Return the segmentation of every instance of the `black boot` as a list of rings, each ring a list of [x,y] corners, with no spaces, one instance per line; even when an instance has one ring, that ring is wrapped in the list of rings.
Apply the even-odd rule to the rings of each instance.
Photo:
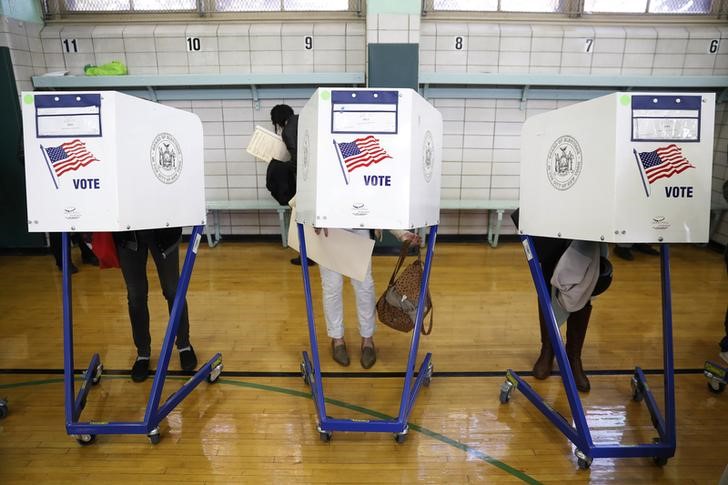
[[[581,355],[592,307],[589,301],[584,308],[570,314],[567,321],[567,334],[566,351],[577,389],[582,392],[589,392],[590,388],[590,383],[582,367]]]
[[[540,354],[533,368],[533,374],[536,379],[546,379],[551,373],[553,368],[554,354],[546,325],[546,322],[541,309],[539,305],[539,316],[541,340],[541,349]]]

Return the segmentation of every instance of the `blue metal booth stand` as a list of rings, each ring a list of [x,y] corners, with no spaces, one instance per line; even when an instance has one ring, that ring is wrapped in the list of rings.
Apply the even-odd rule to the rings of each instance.
[[[408,418],[413,408],[417,396],[422,386],[429,386],[432,377],[433,367],[429,351],[425,356],[415,377],[414,372],[423,320],[424,305],[418,305],[408,358],[398,416],[392,420],[334,419],[327,414],[320,367],[320,362],[311,293],[310,279],[303,224],[298,223],[298,231],[304,289],[306,304],[311,353],[311,358],[304,350],[301,371],[304,382],[311,387],[312,397],[316,408],[318,421],[317,430],[322,441],[329,442],[334,431],[369,432],[392,432],[397,443],[405,442],[408,431]],[[438,225],[433,225],[430,229],[427,239],[427,249],[418,302],[425,301]]]
[[[152,444],[157,444],[161,438],[159,424],[203,379],[213,384],[218,378],[222,370],[222,355],[218,353],[206,363],[180,388],[171,394],[160,407],[159,403],[167,374],[168,365],[179,325],[179,320],[183,307],[202,232],[202,226],[195,226],[192,232],[170,316],[143,421],[139,422],[80,422],[79,418],[84,408],[91,385],[98,384],[102,376],[103,367],[98,353],[94,354],[83,376],[83,383],[76,395],[74,381],[74,372],[71,283],[69,240],[68,232],[62,233],[63,297],[64,364],[65,415],[67,433],[73,437],[82,445],[94,443],[97,434],[146,434]]]
[[[561,337],[536,251],[531,236],[525,235],[521,237],[538,296],[539,304],[547,321],[546,325],[565,389],[574,425],[570,424],[564,417],[543,400],[539,394],[511,369],[507,370],[506,379],[501,387],[500,400],[502,404],[509,402],[512,390],[517,389],[529,399],[544,416],[548,418],[576,447],[575,453],[579,468],[588,469],[594,458],[652,457],[657,465],[663,466],[676,453],[676,419],[674,383],[672,320],[669,259],[669,244],[661,243],[661,278],[663,337],[664,392],[665,414],[663,418],[647,383],[645,375],[640,367],[636,367],[631,381],[633,401],[644,401],[652,418],[652,423],[659,436],[653,439],[653,443],[632,445],[610,444],[594,444]]]

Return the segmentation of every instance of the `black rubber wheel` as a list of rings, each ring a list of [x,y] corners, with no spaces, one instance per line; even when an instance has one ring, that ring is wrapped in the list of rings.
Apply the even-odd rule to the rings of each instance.
[[[394,436],[394,440],[399,444],[401,444],[405,442],[407,438],[407,433],[395,433]]]
[[[591,460],[586,460],[578,457],[577,462],[579,469],[586,470],[584,469],[589,469],[591,464]]]
[[[79,444],[83,446],[88,446],[94,443],[96,439],[96,435],[92,434],[88,434],[86,435],[81,435],[77,438],[76,439]]]
[[[635,388],[632,395],[632,400],[636,402],[640,402],[643,400],[644,396],[643,392],[638,388]]]
[[[719,394],[721,393],[725,390],[726,384],[719,382],[715,385],[712,380],[707,383],[708,388],[711,392],[715,394]]]
[[[660,467],[662,467],[666,465],[668,461],[668,458],[664,457],[654,457],[653,460],[656,465]]]
[[[322,431],[319,433],[320,440],[323,442],[330,442],[332,438],[332,432]]]
[[[7,404],[4,402],[0,402],[0,419],[3,419],[7,416],[9,412]]]
[[[500,394],[499,399],[501,404],[505,404],[509,402],[511,392],[509,391],[501,391]]]
[[[152,434],[148,435],[148,438],[151,444],[153,445],[157,445],[161,440],[161,433],[154,433],[156,434]]]
[[[310,386],[310,382],[308,374],[306,371],[306,367],[304,362],[301,362],[300,366],[301,374],[303,381],[306,386]]]

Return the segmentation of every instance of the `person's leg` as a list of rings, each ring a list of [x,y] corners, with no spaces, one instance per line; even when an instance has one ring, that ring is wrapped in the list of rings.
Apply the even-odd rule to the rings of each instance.
[[[349,359],[346,349],[344,338],[343,309],[343,299],[342,295],[343,285],[343,276],[339,273],[320,266],[319,268],[321,277],[324,314],[327,330],[327,334],[332,340],[332,350],[334,360],[340,364],[345,366],[349,366]]]
[[[567,321],[567,334],[566,351],[574,378],[576,386],[579,391],[586,392],[590,391],[590,383],[583,369],[581,355],[592,308],[591,303],[589,302],[582,309],[570,314]]]
[[[634,257],[631,251],[632,244],[618,243],[614,248],[614,254],[622,259],[630,261],[634,259]]]
[[[351,283],[354,289],[356,300],[360,334],[362,338],[361,349],[361,365],[366,369],[372,367],[376,361],[376,353],[373,340],[373,336],[375,329],[375,316],[376,302],[374,281],[371,272],[371,261],[363,281],[358,281],[351,278]]]
[[[540,354],[533,368],[534,377],[538,379],[545,379],[550,376],[553,368],[554,357],[554,353],[549,336],[548,330],[546,325],[546,321],[540,306],[537,301],[540,327],[541,345]]]
[[[99,262],[97,257],[88,245],[85,238],[86,234],[82,233],[76,235],[76,241],[79,247],[81,254],[82,262],[89,265],[98,266]]]
[[[49,232],[49,239],[50,249],[55,261],[56,265],[60,271],[62,268],[62,242],[61,233],[57,232]],[[78,268],[71,262],[70,241],[69,242],[69,250],[68,252],[69,256],[70,268],[70,272],[73,274],[78,272]]]
[[[136,382],[140,382],[147,378],[151,351],[151,338],[149,330],[149,312],[147,303],[148,287],[146,272],[147,246],[138,240],[137,250],[133,251],[120,245],[117,249],[120,265],[127,289],[128,310],[131,324],[133,338],[137,351],[137,359],[132,369],[132,379]]]
[[[169,314],[171,314],[175,299],[179,280],[179,247],[176,247],[164,256],[153,240],[148,242],[157,271],[163,295],[167,302]],[[190,343],[189,332],[189,325],[188,306],[185,298],[179,319],[179,323],[176,338],[176,345],[180,353],[180,362],[182,369],[187,371],[194,370],[197,366],[197,360],[193,348]],[[153,238],[153,232],[149,231],[148,237]]]

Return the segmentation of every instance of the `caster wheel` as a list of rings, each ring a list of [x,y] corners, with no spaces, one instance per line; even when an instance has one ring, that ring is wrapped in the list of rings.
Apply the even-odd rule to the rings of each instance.
[[[589,469],[592,462],[593,458],[589,457],[581,451],[577,449],[575,451],[575,455],[577,458],[577,464],[580,469],[584,470]]]
[[[151,444],[154,445],[158,444],[161,440],[161,434],[159,430],[159,428],[156,428],[150,432],[147,436]]]
[[[83,446],[87,446],[92,444],[94,443],[96,439],[96,435],[92,434],[83,434],[81,435],[77,435],[76,439],[79,444]]]
[[[717,382],[711,379],[707,384],[708,388],[712,393],[719,394],[723,392],[725,390],[726,384],[719,382]]]
[[[666,465],[668,461],[668,458],[664,457],[654,457],[653,460],[656,465],[660,467],[662,467]]]
[[[3,400],[0,400],[0,419],[1,419],[5,418],[8,414],[9,412],[7,402]]]
[[[631,380],[632,396],[632,400],[636,402],[640,402],[644,399],[644,394],[642,389],[639,383],[635,377],[632,377]]]
[[[426,375],[423,379],[423,385],[427,387],[429,387],[431,383],[433,374],[434,366],[434,365],[430,362],[426,371]]]
[[[206,381],[211,384],[213,384],[217,382],[221,374],[223,368],[222,364],[220,364],[212,369],[210,373],[206,378]]]
[[[319,433],[319,437],[322,442],[326,442],[327,443],[331,441],[332,437],[332,433],[330,432],[324,431],[320,431]]]
[[[511,394],[513,390],[513,384],[507,379],[502,385],[500,389],[500,393],[499,398],[501,404],[505,404],[509,402]]]
[[[395,433],[394,436],[394,440],[399,444],[401,444],[405,442],[407,438],[407,433]]]
[[[300,367],[301,375],[305,385],[309,387],[310,383],[309,377],[306,371],[306,367],[304,362],[302,361],[300,365]]]
[[[91,381],[92,385],[96,385],[101,381],[103,370],[103,366],[104,365],[100,364],[96,367],[94,374],[94,375]]]

